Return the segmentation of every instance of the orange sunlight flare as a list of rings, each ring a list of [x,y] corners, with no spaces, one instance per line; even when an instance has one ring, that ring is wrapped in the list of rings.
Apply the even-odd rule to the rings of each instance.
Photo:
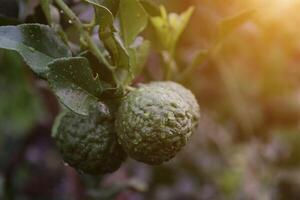
[[[277,14],[282,15],[286,11],[293,8],[294,7],[299,7],[300,9],[300,0],[249,0],[250,3],[255,7],[257,7],[257,9],[262,9],[268,14]]]

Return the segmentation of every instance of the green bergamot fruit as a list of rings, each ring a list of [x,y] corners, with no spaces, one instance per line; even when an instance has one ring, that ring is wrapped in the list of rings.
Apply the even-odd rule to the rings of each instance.
[[[187,142],[195,128],[199,119],[199,106],[193,94],[188,90],[179,84],[172,82],[153,82],[153,83],[142,85],[138,88],[128,94],[122,101],[116,116],[116,129],[118,136],[118,140],[128,154],[133,158],[144,163],[156,165],[173,158],[176,154]]]
[[[190,110],[192,113],[193,118],[192,123],[193,121],[193,127],[196,128],[198,121],[200,117],[200,113],[199,106],[196,99],[195,98],[194,94],[192,92],[181,85],[177,83],[170,81],[157,81],[155,82],[151,82],[150,85],[160,86],[161,87],[166,88],[166,87],[172,90],[180,95],[182,99],[183,99],[189,104],[190,108]]]
[[[95,109],[89,116],[82,116],[70,111],[65,111],[59,116],[53,129],[53,136],[65,162],[79,171],[86,173],[95,175],[113,172],[119,168],[121,164],[125,159],[126,155],[121,146],[117,143],[116,134],[114,130],[114,120],[112,116],[99,109]]]

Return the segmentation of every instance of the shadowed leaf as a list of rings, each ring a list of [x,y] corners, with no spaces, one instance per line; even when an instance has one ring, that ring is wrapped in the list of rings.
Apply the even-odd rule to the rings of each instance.
[[[126,47],[130,45],[131,45],[131,43],[135,41],[135,39],[140,32],[144,30],[147,25],[148,19],[147,13],[146,12],[140,2],[136,0],[121,0],[120,3],[119,14],[121,29],[122,37],[124,41]]]
[[[51,87],[61,102],[70,109],[75,112],[82,115],[88,115],[88,111],[90,106],[98,101],[98,97],[102,94],[102,88],[101,83],[97,76],[95,79],[87,59],[82,57],[73,57],[71,58],[64,58],[58,59],[52,62],[48,65],[50,69],[49,73],[47,77]]]
[[[47,66],[47,64],[55,59],[63,57],[71,57],[71,52],[69,49],[56,34],[50,27],[44,25],[36,24],[23,24],[25,25],[13,26],[4,26],[0,27],[0,48],[12,50],[16,51],[23,57],[25,61],[34,72],[41,76],[45,78],[46,74],[49,69]]]

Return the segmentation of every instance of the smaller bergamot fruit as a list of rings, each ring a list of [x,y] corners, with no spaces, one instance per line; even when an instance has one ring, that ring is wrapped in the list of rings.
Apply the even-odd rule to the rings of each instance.
[[[179,150],[185,145],[195,129],[200,116],[198,104],[193,94],[188,90],[179,84],[172,82],[155,82],[142,85],[130,93],[122,100],[116,116],[116,129],[118,136],[118,140],[128,155],[137,160],[149,164],[157,165],[174,157]]]
[[[102,107],[96,106],[93,111],[89,116],[82,116],[70,111],[65,111],[59,115],[53,129],[53,136],[65,162],[79,171],[89,174],[96,175],[113,172],[119,168],[121,164],[125,159],[126,155],[121,146],[117,142],[116,135],[114,129],[114,118],[107,112],[107,108],[103,110],[103,105],[100,106]]]

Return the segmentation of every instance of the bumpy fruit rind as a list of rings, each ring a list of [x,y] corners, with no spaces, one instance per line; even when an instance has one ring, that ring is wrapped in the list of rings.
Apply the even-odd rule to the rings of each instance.
[[[126,158],[126,154],[117,142],[116,135],[114,131],[114,120],[110,115],[96,109],[93,113],[88,116],[84,116],[78,115],[70,111],[63,112],[58,118],[53,130],[53,136],[65,162],[79,171],[90,174],[96,175],[113,172],[119,168],[121,164]]]
[[[120,105],[116,118],[116,129],[119,142],[127,153],[133,158],[144,163],[155,165],[169,160],[174,157],[179,150],[185,145],[192,134],[195,128],[199,118],[199,106],[193,94],[182,86],[176,83],[170,82],[153,82],[153,83],[142,85],[138,88],[127,95]]]
[[[182,99],[186,101],[186,102],[190,107],[190,112],[192,112],[193,119],[192,120],[194,129],[195,127],[196,129],[200,116],[200,109],[197,101],[194,95],[191,91],[187,89],[183,86],[177,83],[170,81],[157,81],[155,82],[151,82],[150,85],[157,86],[170,89],[171,90],[175,92],[179,95],[180,95]]]

